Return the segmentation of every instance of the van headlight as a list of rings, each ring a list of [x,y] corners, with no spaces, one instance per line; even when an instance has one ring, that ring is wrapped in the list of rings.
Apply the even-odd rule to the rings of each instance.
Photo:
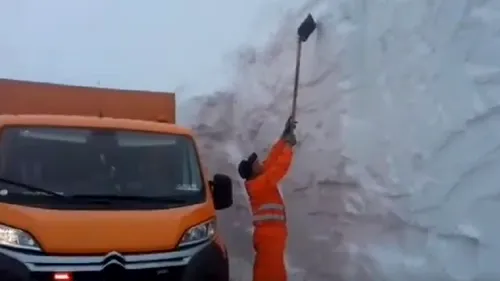
[[[16,248],[34,250],[41,250],[38,244],[31,235],[22,230],[3,225],[0,224],[0,245]]]
[[[179,246],[183,246],[204,241],[205,240],[211,239],[215,234],[216,228],[216,224],[215,220],[211,220],[213,221],[205,222],[203,223],[190,228],[184,234],[179,245]]]

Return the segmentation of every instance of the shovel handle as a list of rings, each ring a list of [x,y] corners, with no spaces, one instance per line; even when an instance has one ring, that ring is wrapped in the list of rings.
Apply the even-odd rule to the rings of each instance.
[[[292,121],[296,121],[296,113],[297,103],[298,91],[300,72],[301,51],[302,46],[302,42],[300,38],[298,38],[297,41],[296,63],[293,94],[292,107],[291,117]]]

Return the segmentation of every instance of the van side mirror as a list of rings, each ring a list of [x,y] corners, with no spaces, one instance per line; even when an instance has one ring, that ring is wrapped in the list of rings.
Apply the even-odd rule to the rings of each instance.
[[[214,204],[216,210],[221,210],[226,209],[232,206],[233,202],[232,181],[230,177],[224,174],[215,174],[212,181],[209,182],[212,192]]]

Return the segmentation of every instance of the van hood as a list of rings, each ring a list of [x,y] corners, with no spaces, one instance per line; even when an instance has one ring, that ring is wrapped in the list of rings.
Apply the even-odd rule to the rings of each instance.
[[[1,223],[27,231],[33,236],[46,253],[55,254],[100,254],[115,251],[126,253],[139,253],[171,250],[175,248],[185,231],[192,226],[211,219],[214,215],[214,211],[210,204],[203,204],[164,210],[117,211],[113,210],[100,211],[62,210],[44,209],[13,205],[0,204]]]

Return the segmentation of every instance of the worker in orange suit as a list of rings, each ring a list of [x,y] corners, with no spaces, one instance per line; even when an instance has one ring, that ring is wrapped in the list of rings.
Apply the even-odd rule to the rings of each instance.
[[[253,271],[253,281],[287,281],[287,275],[284,260],[287,236],[286,217],[284,202],[278,189],[278,184],[287,173],[291,164],[293,157],[293,148],[296,144],[296,139],[295,132],[296,122],[289,118],[280,139],[273,146],[266,160],[261,164],[256,154],[252,153],[248,158],[240,162],[238,169],[240,175],[245,181],[245,187],[249,197],[255,230],[253,236],[253,242],[256,255],[255,256]]]

